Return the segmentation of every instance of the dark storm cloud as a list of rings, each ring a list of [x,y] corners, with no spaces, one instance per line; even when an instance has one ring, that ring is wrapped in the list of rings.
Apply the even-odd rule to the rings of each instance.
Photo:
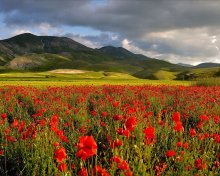
[[[137,37],[141,37],[145,33],[153,31],[162,31],[181,28],[188,28],[212,26],[217,26],[220,21],[219,17],[220,13],[220,3],[213,1],[209,2],[203,1],[157,1],[123,0],[115,1],[117,0],[107,1],[106,5],[100,5],[95,7],[88,4],[92,1],[90,0],[83,0],[79,1],[65,0],[22,0],[18,2],[17,0],[0,0],[0,7],[1,11],[8,14],[4,22],[9,25],[28,25],[34,23],[47,22],[52,24],[56,24],[74,26],[89,26],[104,31],[118,32]]]
[[[219,42],[215,45],[210,38],[214,35],[218,38],[220,25],[220,1],[189,1],[153,0],[146,1],[142,0],[108,0],[103,4],[95,6],[90,5],[91,0],[34,0],[21,0],[17,4],[18,0],[0,0],[0,11],[5,14],[4,23],[8,26],[36,26],[46,22],[52,26],[62,27],[62,25],[71,26],[80,26],[89,27],[104,32],[101,36],[80,36],[82,39],[96,43],[99,42],[99,45],[119,44],[123,39],[127,39],[132,42],[135,46],[145,51],[152,51],[159,54],[171,54],[183,57],[215,57],[218,53],[218,49]],[[107,32],[113,33],[120,38],[115,40],[105,34]]]

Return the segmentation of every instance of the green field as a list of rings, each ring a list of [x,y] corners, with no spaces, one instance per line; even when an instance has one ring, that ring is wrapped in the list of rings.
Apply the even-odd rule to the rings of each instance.
[[[180,85],[184,85],[186,86],[191,85],[196,81],[188,81],[160,80],[156,80],[138,79],[127,74],[110,72],[101,73],[99,72],[89,72],[73,74],[50,73],[48,72],[40,72],[36,73],[8,73],[0,74],[0,85],[20,85],[29,86],[27,85],[39,87],[46,86],[54,86],[77,85],[87,85],[85,84],[94,85],[102,85],[106,84],[117,85],[128,85],[126,84],[135,85],[149,84],[156,85],[161,84]]]

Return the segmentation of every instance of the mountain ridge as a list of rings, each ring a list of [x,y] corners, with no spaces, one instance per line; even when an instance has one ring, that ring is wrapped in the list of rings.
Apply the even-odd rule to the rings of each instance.
[[[150,58],[141,54],[135,54],[126,49],[122,47],[121,47],[105,46],[103,47],[102,47],[98,49],[97,50],[109,55],[123,59],[150,59]]]
[[[206,62],[205,63],[201,63],[193,67],[193,69],[203,68],[207,68],[220,67],[220,63]]]
[[[178,79],[178,74],[181,72],[188,71],[189,69],[166,61],[147,57],[141,54],[135,54],[122,47],[107,46],[97,49],[93,49],[79,43],[67,37],[47,36],[38,36],[28,33],[24,33],[5,40],[0,40],[0,65],[7,69],[8,67],[17,72],[20,70],[24,70],[36,72],[45,71],[50,71],[56,69],[75,69],[98,72],[113,72],[129,74],[138,78],[147,79]]]

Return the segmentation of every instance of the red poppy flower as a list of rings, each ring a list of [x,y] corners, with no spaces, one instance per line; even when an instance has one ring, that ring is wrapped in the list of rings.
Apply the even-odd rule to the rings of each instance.
[[[220,135],[216,136],[214,141],[219,144],[220,144]]]
[[[125,127],[128,129],[126,130],[133,131],[136,125],[136,121],[135,117],[130,117],[127,121],[125,125]]]
[[[181,130],[185,130],[184,129],[181,122],[177,122],[176,125],[175,127],[174,125],[174,129],[180,132]]]
[[[117,128],[116,131],[119,135],[123,135],[123,131],[125,131],[121,128]]]
[[[130,171],[130,170],[129,166],[125,160],[124,161],[123,160],[121,164],[118,164],[118,168],[122,170]]]
[[[202,166],[202,160],[201,159],[197,159],[196,158],[194,167],[198,167]]]
[[[108,173],[107,173],[105,169],[100,169],[102,168],[98,165],[96,165],[94,169],[93,167],[93,176],[106,176],[110,174]]]
[[[184,143],[183,146],[185,149],[188,149],[188,143]]]
[[[115,141],[111,141],[110,146],[112,149],[116,149],[114,148],[119,147],[122,145],[122,142],[118,139],[113,140]]]
[[[174,112],[173,117],[172,115],[172,120],[176,122],[176,123],[179,122],[180,122],[180,116],[179,112]]]
[[[129,131],[127,130],[123,130],[123,134],[121,134],[127,137],[127,139],[129,139],[130,135],[131,135]]]
[[[192,129],[188,132],[190,133],[190,137],[192,137],[196,135],[196,133],[195,129]]]
[[[79,137],[80,142],[77,147],[77,149],[81,149],[77,154],[76,152],[76,156],[79,157],[84,160],[90,156],[96,155],[95,154],[97,150],[97,145],[93,137],[94,136],[85,136],[83,137]]]
[[[218,169],[219,165],[220,165],[218,161],[214,161],[215,170],[216,169]]]
[[[114,159],[114,162],[119,163],[121,163],[121,158],[118,156],[113,156],[115,157],[111,157],[110,161],[113,162]]]
[[[208,138],[209,137],[209,133],[204,133],[205,138]]]
[[[62,163],[58,165],[58,170],[59,170],[63,172],[67,169],[67,165],[68,164]]]
[[[61,148],[56,150],[55,153],[54,158],[57,159],[57,162],[61,162],[66,159],[66,152],[64,147]]]
[[[178,147],[180,147],[184,144],[180,141],[178,141],[176,145]]]
[[[2,120],[8,119],[7,118],[6,113],[5,113],[1,115]]]
[[[149,127],[143,130],[143,131],[145,134],[146,142],[145,140],[145,145],[154,144],[155,140],[154,128],[153,127]]]
[[[12,125],[12,128],[18,127],[18,120],[16,119],[14,119],[14,121]]]
[[[182,161],[182,157],[180,156],[179,156],[175,159],[178,161]]]
[[[82,168],[78,173],[78,176],[88,176],[88,174],[86,168]]]
[[[120,120],[122,117],[119,115],[114,115],[112,118],[115,120]]]
[[[165,154],[165,155],[169,157],[173,157],[172,156],[176,155],[176,152],[172,150],[171,150],[169,151]]]

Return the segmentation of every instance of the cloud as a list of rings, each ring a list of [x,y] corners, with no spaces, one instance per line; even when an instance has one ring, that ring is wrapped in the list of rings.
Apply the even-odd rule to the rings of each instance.
[[[9,34],[9,37],[13,37],[13,36],[25,33],[30,33],[32,32],[28,30],[24,30],[20,29],[21,30],[15,30]]]
[[[48,33],[51,33],[52,31],[53,35],[59,35],[63,33],[63,29],[60,27],[54,27],[47,23],[42,23],[36,27],[40,30],[40,35],[46,36],[50,34]]]
[[[27,27],[38,28],[40,34],[45,35],[49,33],[60,35],[68,35],[72,38],[90,47],[99,47],[109,45],[126,47],[133,51],[145,53],[150,55],[175,62],[187,62],[218,61],[219,53],[218,49],[220,46],[220,1],[199,1],[195,0],[175,1],[163,1],[123,0],[119,1],[113,0],[108,0],[97,2],[90,0],[77,1],[65,0],[62,1],[58,0],[20,0],[19,4],[16,0],[0,0],[0,13],[5,14],[4,21],[5,25],[9,28],[16,27],[20,29],[26,29]],[[74,27],[81,26],[91,28],[102,32],[100,35],[81,35],[73,33],[66,33],[62,30],[63,26]],[[216,36],[216,38],[211,37]]]
[[[109,45],[118,47],[121,46],[121,38],[119,38],[113,34],[105,33],[101,33],[98,35],[81,35],[73,33],[67,33],[63,35],[66,37],[68,37],[72,39],[89,47],[94,48],[100,48],[104,46],[109,46]]]

